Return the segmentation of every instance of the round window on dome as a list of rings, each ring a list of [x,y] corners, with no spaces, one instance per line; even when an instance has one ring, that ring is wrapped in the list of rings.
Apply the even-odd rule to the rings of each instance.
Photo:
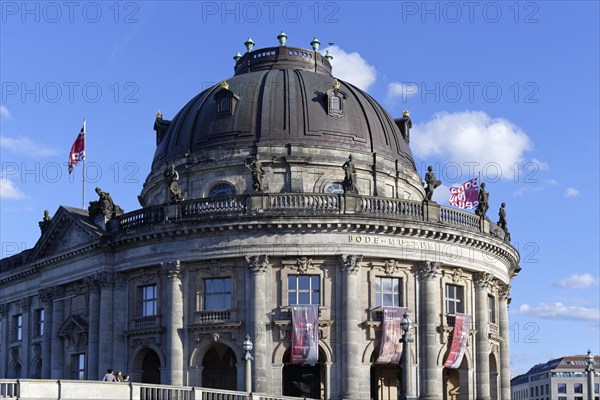
[[[342,184],[340,183],[329,183],[325,188],[325,193],[339,194],[343,194],[344,193],[344,189]]]
[[[220,183],[212,187],[208,193],[207,197],[220,197],[231,196],[236,194],[236,191],[234,186],[228,183]]]

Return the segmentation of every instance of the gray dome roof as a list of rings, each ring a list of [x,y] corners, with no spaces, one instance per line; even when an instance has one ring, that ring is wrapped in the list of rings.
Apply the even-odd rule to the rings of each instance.
[[[332,93],[333,78],[329,61],[316,52],[290,47],[273,47],[248,53],[236,63],[236,74],[225,81],[229,84],[227,91],[235,97],[234,114],[223,119],[218,117],[218,94],[225,89],[220,85],[215,85],[200,93],[185,105],[173,119],[159,139],[153,162],[153,169],[188,155],[214,149],[232,149],[259,146],[296,144],[357,152],[369,152],[387,156],[413,168],[414,164],[409,146],[392,117],[368,94],[347,82],[340,81],[339,93],[343,96],[343,116],[331,115],[328,111],[328,93]]]

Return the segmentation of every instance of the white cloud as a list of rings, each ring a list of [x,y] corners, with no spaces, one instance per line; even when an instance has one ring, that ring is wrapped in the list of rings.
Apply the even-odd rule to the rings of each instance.
[[[569,187],[565,189],[564,196],[567,197],[577,197],[581,196],[581,194],[578,189],[571,187]]]
[[[329,50],[329,54],[333,56],[331,62],[333,69],[333,75],[358,87],[363,90],[367,91],[371,85],[376,81],[376,68],[368,63],[359,53],[355,52],[348,53],[336,45],[327,47],[324,51]]]
[[[537,159],[535,158],[533,158],[531,162],[532,163],[537,167],[539,171],[548,171],[550,168],[548,163]]]
[[[0,177],[0,199],[11,200],[18,200],[27,198],[27,196],[17,187],[14,184],[10,179],[4,177]]]
[[[474,165],[468,163],[479,163],[474,168],[481,171],[483,180],[487,176],[495,178],[500,174],[504,179],[514,179],[514,173],[511,169],[515,163],[522,161],[524,153],[532,148],[532,143],[529,137],[517,126],[504,118],[493,118],[481,111],[464,111],[452,113],[444,112],[435,114],[433,119],[421,124],[416,124],[413,128],[411,147],[417,157],[424,159],[437,156],[449,161],[465,165]]]
[[[553,286],[561,288],[576,289],[586,288],[594,286],[598,286],[600,283],[600,279],[594,277],[588,273],[580,274],[574,274],[565,279],[555,282]]]
[[[0,148],[7,150],[16,155],[22,155],[32,157],[46,157],[53,156],[57,154],[56,150],[39,143],[34,142],[33,140],[27,137],[23,137],[13,138],[5,136],[0,136]]]
[[[6,106],[0,105],[0,118],[3,119],[8,119],[11,117],[11,113],[10,112]]]
[[[387,85],[387,100],[392,102],[399,98],[406,102],[406,99],[415,95],[419,92],[419,86],[415,83],[408,83],[392,82]]]
[[[517,311],[521,314],[548,319],[586,320],[587,321],[598,321],[600,318],[600,310],[576,306],[569,306],[565,305],[560,302],[554,303],[540,303],[537,305],[522,304]]]

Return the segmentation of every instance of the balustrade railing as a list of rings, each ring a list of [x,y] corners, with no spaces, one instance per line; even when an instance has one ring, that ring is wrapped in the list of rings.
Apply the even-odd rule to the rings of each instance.
[[[310,211],[329,211],[340,212],[341,206],[340,195],[334,194],[268,194],[269,203],[269,208],[275,210],[287,210]]]
[[[150,224],[160,223],[164,221],[164,206],[154,206],[127,213],[117,217],[119,230],[126,230]]]
[[[230,197],[210,198],[206,198],[188,201],[182,203],[182,216],[186,218],[216,214],[217,213],[246,213],[246,196],[232,196]]]
[[[231,311],[227,310],[212,310],[208,311],[198,311],[197,313],[199,317],[200,322],[204,323],[230,321],[231,319]]]
[[[397,199],[377,197],[361,197],[360,210],[361,212],[394,215],[416,220],[423,220],[423,203],[419,202]]]
[[[480,226],[480,217],[476,215],[466,212],[454,209],[444,207],[440,207],[440,222],[445,223],[451,225],[455,225],[463,227],[472,228],[479,230]]]

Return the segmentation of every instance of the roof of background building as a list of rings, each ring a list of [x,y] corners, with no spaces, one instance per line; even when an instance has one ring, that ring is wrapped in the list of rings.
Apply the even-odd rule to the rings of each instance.
[[[586,355],[575,355],[573,356],[565,356],[547,361],[548,362],[534,365],[529,371],[524,374],[519,375],[511,379],[511,385],[516,385],[528,382],[529,376],[544,372],[556,370],[567,371],[579,371],[583,372],[587,364],[585,360]],[[595,369],[600,368],[600,356],[594,356],[594,363]]]

